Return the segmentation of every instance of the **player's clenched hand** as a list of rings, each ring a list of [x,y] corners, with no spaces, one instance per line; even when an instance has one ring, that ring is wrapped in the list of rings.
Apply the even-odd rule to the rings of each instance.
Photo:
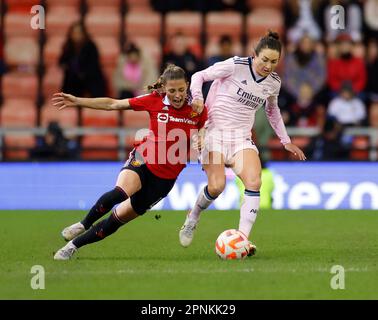
[[[199,114],[201,114],[204,108],[204,104],[203,100],[196,99],[192,101],[191,105],[193,110]]]
[[[53,96],[52,100],[53,106],[58,107],[59,110],[69,107],[77,107],[78,105],[78,98],[70,94],[66,94],[62,92],[58,93],[55,93]]]
[[[292,153],[300,159],[298,160],[306,160],[306,157],[301,149],[294,144],[290,143],[286,144],[284,146],[286,150]]]

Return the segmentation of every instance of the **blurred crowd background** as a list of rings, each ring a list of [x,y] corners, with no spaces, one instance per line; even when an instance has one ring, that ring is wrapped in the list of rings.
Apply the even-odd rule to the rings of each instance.
[[[83,159],[88,160],[123,160],[133,146],[135,130],[148,127],[148,114],[144,112],[103,112],[87,109],[68,109],[58,112],[50,103],[52,93],[61,91],[84,97],[108,96],[126,98],[145,93],[145,86],[154,82],[167,62],[174,63],[184,68],[190,76],[197,71],[235,55],[244,56],[252,55],[259,38],[270,29],[279,33],[284,44],[284,50],[277,72],[283,78],[279,103],[284,120],[294,143],[303,148],[311,160],[356,160],[377,161],[378,131],[378,0],[189,0],[47,0],[43,1],[13,0],[1,0],[0,25],[0,156],[2,161]],[[266,119],[263,110],[259,110],[253,131],[253,135],[264,161],[289,159],[290,155],[284,151]],[[31,29],[31,7],[38,4],[43,7],[45,15],[45,29]],[[344,28],[339,29],[334,27],[336,5],[342,6],[345,13]],[[203,89],[206,96],[210,84],[206,84]]]

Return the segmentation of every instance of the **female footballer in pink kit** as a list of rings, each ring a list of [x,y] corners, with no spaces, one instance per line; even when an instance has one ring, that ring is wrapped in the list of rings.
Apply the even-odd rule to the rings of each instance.
[[[193,98],[192,106],[199,112],[205,108],[201,89],[204,82],[214,80],[209,91],[206,101],[208,112],[208,119],[205,125],[206,131],[204,138],[204,146],[201,153],[201,161],[208,178],[208,184],[200,193],[193,208],[187,216],[186,220],[180,231],[179,236],[181,245],[186,247],[191,244],[194,231],[199,221],[200,213],[208,207],[224,190],[226,181],[225,172],[225,167],[231,167],[244,184],[245,188],[244,200],[240,210],[240,218],[238,230],[245,234],[248,238],[258,213],[260,200],[261,174],[261,165],[257,149],[251,138],[251,130],[253,126],[256,112],[259,108],[264,107],[269,122],[286,150],[297,156],[299,160],[306,160],[305,155],[296,145],[292,144],[283,122],[277,102],[281,84],[280,78],[274,71],[279,61],[281,53],[281,44],[277,33],[270,32],[259,41],[255,51],[256,57],[234,57],[218,63],[193,75],[190,88]],[[254,254],[256,247],[251,244],[250,254]]]

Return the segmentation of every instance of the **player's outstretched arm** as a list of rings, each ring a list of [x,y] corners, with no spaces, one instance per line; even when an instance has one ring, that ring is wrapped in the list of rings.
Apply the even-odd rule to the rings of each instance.
[[[54,94],[52,100],[53,106],[58,107],[59,110],[70,107],[80,107],[94,109],[111,111],[109,110],[125,110],[130,109],[130,105],[128,99],[119,100],[106,97],[102,98],[83,98],[75,96],[61,92]]]

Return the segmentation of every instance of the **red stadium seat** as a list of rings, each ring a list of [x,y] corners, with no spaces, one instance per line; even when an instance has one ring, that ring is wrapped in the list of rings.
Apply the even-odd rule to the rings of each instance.
[[[126,0],[126,4],[128,9],[128,11],[139,11],[141,12],[152,11],[151,5],[150,4],[150,0]]]
[[[90,10],[85,17],[85,22],[88,32],[93,36],[106,36],[119,37],[121,25],[121,17],[118,8],[108,7],[96,7],[95,6],[96,10]]]
[[[38,87],[38,77],[34,74],[15,72],[9,72],[3,76],[2,84],[3,90],[3,95],[5,99],[12,98],[26,98],[32,100],[36,100]]]
[[[103,8],[105,7],[112,8],[120,12],[120,9],[122,0],[86,0],[86,3],[90,11],[94,9],[97,10],[97,8]]]
[[[271,160],[286,160],[287,158],[287,153],[283,147],[278,137],[273,137],[271,138],[270,138],[267,144],[267,148],[268,148],[271,154]]]
[[[211,12],[207,13],[205,20],[207,38],[218,37],[222,35],[226,34],[230,36],[237,41],[241,39],[243,24],[243,18],[241,14],[237,12],[229,11],[224,12]]]
[[[352,145],[352,149],[350,155],[350,159],[353,160],[363,160],[368,161],[369,159],[369,150],[370,144],[369,137],[367,136],[356,136],[353,138]]]
[[[170,12],[166,14],[165,21],[165,33],[168,37],[180,32],[188,36],[195,38],[199,38],[202,30],[202,15],[198,12]]]
[[[30,13],[30,6],[28,12],[8,12],[4,17],[4,23],[5,39],[16,37],[27,37],[37,39],[40,33],[40,29],[33,29],[30,24],[32,16]]]
[[[161,61],[162,57],[162,49],[159,41],[158,38],[152,37],[136,37],[134,36],[129,38],[129,42],[131,42],[137,45],[145,55],[149,57],[154,62],[156,67],[160,68]]]
[[[9,13],[17,12],[26,13],[30,14],[30,11],[31,7],[39,3],[38,1],[30,0],[6,0],[5,3],[7,4],[7,8]]]
[[[14,98],[16,99],[9,99],[5,100],[0,110],[0,122],[1,126],[6,128],[13,127],[31,128],[36,125],[37,111],[35,103],[31,100],[27,99]]]
[[[118,126],[119,112],[115,111],[108,111],[89,109],[83,109],[82,112],[82,125],[85,127],[116,127]]]
[[[277,32],[282,35],[284,28],[284,22],[283,15],[281,11],[276,9],[258,8],[247,15],[247,38],[259,38],[265,35],[269,29],[273,31]]]
[[[4,50],[5,56],[5,60],[8,65],[12,67],[19,67],[23,69],[29,69],[29,71],[34,71],[39,60],[39,49],[37,41],[33,38],[27,37],[16,37],[14,38],[10,38],[6,41]]]
[[[28,134],[22,134],[12,135],[8,134],[4,136],[4,141],[5,149],[4,156],[5,160],[29,160],[29,150],[35,146],[35,136]]]
[[[162,24],[162,18],[161,14],[152,11],[150,12],[142,12],[136,11],[138,12],[130,12],[126,14],[125,19],[125,31],[127,39],[131,37],[137,37],[141,36],[154,37],[159,40]]]
[[[109,67],[115,67],[117,62],[120,51],[119,42],[117,37],[113,37],[109,36],[105,37],[96,37],[92,38],[96,45],[99,52],[100,58],[101,63],[105,66]]]
[[[54,36],[48,38],[43,51],[44,61],[45,65],[49,66],[54,65],[58,65],[60,56],[62,54],[63,48],[64,43],[66,39],[65,36]]]
[[[63,81],[63,73],[62,69],[56,66],[48,67],[42,81],[42,89],[44,98],[49,100],[51,99],[53,94],[57,92],[60,92],[62,87]]]
[[[144,111],[139,111],[127,110],[129,111],[124,111],[123,116],[123,122],[125,127],[128,128],[149,128],[149,124],[150,118],[148,112]]]
[[[50,122],[55,121],[59,123],[63,128],[70,128],[78,126],[78,112],[79,112],[77,108],[67,108],[62,110],[58,110],[55,106],[52,105],[51,100],[49,100],[42,106],[41,111],[41,127],[47,127]]]
[[[114,135],[97,134],[95,135],[86,135],[83,137],[81,145],[83,150],[81,154],[82,159],[87,160],[118,160],[118,138]]]
[[[79,10],[79,8],[81,0],[63,0],[65,1],[57,0],[46,0],[47,9],[50,10],[51,10],[56,7],[69,7]]]
[[[54,6],[47,12],[46,17],[46,30],[47,38],[54,36],[66,37],[68,31],[70,26],[75,22],[79,21],[80,17],[80,12],[76,7],[66,6]]]
[[[247,0],[247,5],[250,10],[254,10],[258,8],[274,8],[280,10],[282,9],[283,1],[284,0]]]

